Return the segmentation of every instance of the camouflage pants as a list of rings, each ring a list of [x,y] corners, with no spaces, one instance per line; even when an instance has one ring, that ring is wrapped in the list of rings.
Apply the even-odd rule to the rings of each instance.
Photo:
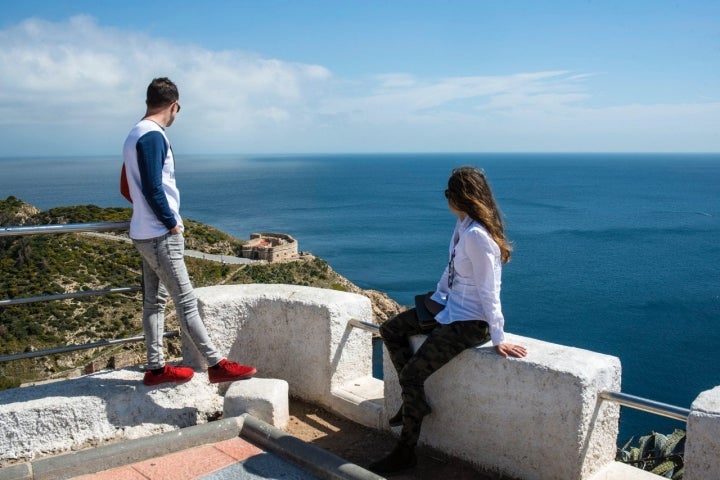
[[[430,413],[431,409],[425,398],[424,383],[428,377],[464,350],[490,340],[488,323],[479,320],[467,321],[458,321],[448,324],[437,324],[421,329],[414,309],[410,309],[381,324],[380,333],[398,375],[402,393],[402,410],[403,424],[400,439],[401,444],[416,446],[420,433],[423,417]],[[418,334],[424,334],[429,337],[414,354],[409,341],[409,337]]]

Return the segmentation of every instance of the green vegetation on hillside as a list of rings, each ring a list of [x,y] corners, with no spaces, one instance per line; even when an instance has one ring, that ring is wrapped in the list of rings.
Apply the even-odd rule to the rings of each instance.
[[[89,234],[54,234],[17,237],[0,237],[0,299],[7,299],[141,285],[141,259],[123,231],[116,238]],[[119,294],[0,307],[0,355],[51,348],[59,346],[141,335],[141,293]],[[276,264],[232,265],[188,257],[186,263],[195,287],[223,284],[262,283],[281,283],[343,289],[346,282],[322,260],[310,257],[296,261]],[[92,205],[54,208],[46,211],[40,211],[12,196],[0,201],[0,226],[130,221],[131,210],[127,208],[102,208]],[[144,347],[141,343],[119,347],[109,347],[71,354],[0,363],[0,389],[16,385],[20,382],[42,379],[58,375],[118,349],[135,351],[142,363]],[[211,254],[237,255],[241,250],[243,242],[212,227],[187,219],[185,236],[187,248]],[[168,309],[166,330],[177,328],[171,304]]]

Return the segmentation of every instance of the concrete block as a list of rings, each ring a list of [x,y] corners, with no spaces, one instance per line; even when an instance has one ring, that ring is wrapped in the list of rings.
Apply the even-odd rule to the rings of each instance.
[[[710,390],[702,392],[691,405],[691,411],[687,424],[687,436],[684,461],[685,465],[684,480],[717,480],[720,476],[720,385]]]
[[[288,384],[285,380],[262,378],[253,378],[232,383],[225,395],[223,417],[237,417],[245,413],[249,414],[277,428],[282,429],[286,428],[289,422],[289,411]]]
[[[351,317],[366,322],[372,322],[372,312],[370,300],[366,296],[333,290],[291,285],[246,284],[206,287],[196,289],[200,311],[210,336],[218,349],[232,360],[255,366],[262,377],[287,380],[290,394],[332,410],[332,390],[354,379],[372,374],[372,346],[371,333],[347,326]]]
[[[33,474],[30,462],[21,464],[7,466],[0,468],[0,480],[33,480]]]
[[[489,344],[464,351],[426,380],[426,396],[433,411],[423,422],[420,442],[488,469],[526,480],[543,479],[585,480],[615,458],[620,407],[615,404],[601,401],[597,395],[603,390],[620,391],[620,361],[616,357],[507,334],[508,342],[522,344],[528,348],[528,356],[522,359],[506,359],[498,355]],[[390,416],[396,412],[401,402],[397,375],[385,350],[384,365],[386,411]]]
[[[369,376],[365,376],[350,381],[340,387],[333,390],[333,410],[347,418],[368,427],[380,430],[385,428],[386,419],[384,401],[384,382]]]
[[[592,476],[590,480],[660,480],[662,477],[636,467],[615,461],[607,464]]]
[[[181,384],[165,384],[149,387],[142,384],[143,372],[139,367],[103,372],[70,380],[44,384],[26,388],[17,388],[0,391],[0,423],[2,430],[0,437],[0,466],[11,460],[27,460],[46,455],[81,449],[108,441],[138,438],[207,422],[222,410],[222,398],[218,395],[216,386],[209,384],[206,373],[197,373],[191,381]]]

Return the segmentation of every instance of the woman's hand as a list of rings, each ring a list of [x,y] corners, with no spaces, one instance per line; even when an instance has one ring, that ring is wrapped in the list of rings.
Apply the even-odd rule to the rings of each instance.
[[[527,356],[527,349],[520,345],[511,344],[507,343],[502,343],[494,347],[497,353],[505,358],[509,356],[521,358]]]

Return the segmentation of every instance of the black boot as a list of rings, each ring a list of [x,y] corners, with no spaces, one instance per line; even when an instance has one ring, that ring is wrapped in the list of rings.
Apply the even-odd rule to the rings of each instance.
[[[401,405],[397,413],[392,417],[388,420],[388,422],[391,427],[395,427],[400,426],[403,424],[403,406]]]
[[[399,473],[412,468],[416,465],[417,461],[415,453],[415,447],[406,445],[399,442],[391,453],[381,460],[375,462],[368,467],[370,471],[379,474],[388,474]]]
[[[403,426],[403,412],[404,404],[401,404],[400,408],[394,416],[388,419],[389,426],[394,427]],[[421,418],[431,413],[432,413],[432,409],[427,403],[423,403],[420,407],[417,412]]]

